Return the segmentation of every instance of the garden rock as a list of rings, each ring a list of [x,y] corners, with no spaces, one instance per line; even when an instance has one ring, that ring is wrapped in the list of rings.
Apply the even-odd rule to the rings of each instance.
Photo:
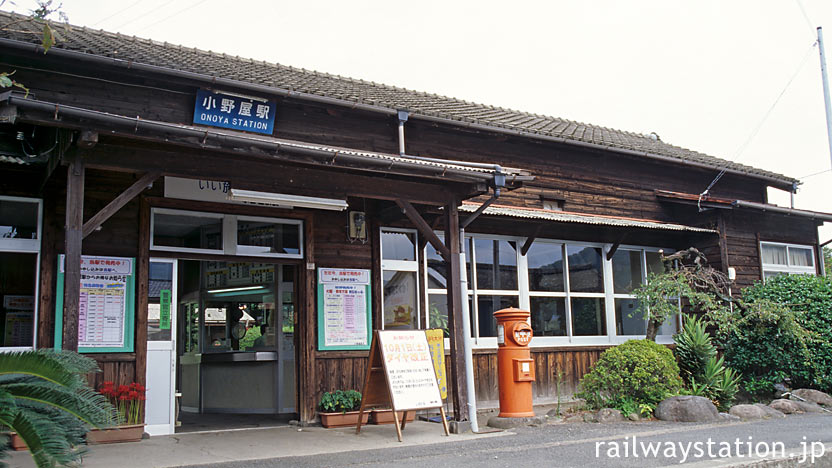
[[[671,397],[660,402],[656,409],[654,414],[658,419],[666,421],[685,422],[705,422],[719,420],[719,414],[717,409],[710,400],[704,397],[686,395]]]
[[[793,395],[803,399],[807,401],[819,404],[825,406],[832,407],[832,396],[826,393],[817,390],[811,389],[798,389],[791,392]]]
[[[597,415],[594,413],[584,413],[583,416],[583,421],[589,423],[595,423],[599,422],[598,419]]]
[[[770,407],[783,413],[788,414],[803,413],[804,411],[796,402],[784,399],[777,399],[772,401],[769,405]]]
[[[756,419],[761,419],[766,418],[767,414],[762,408],[756,405],[746,404],[742,404],[731,407],[729,414],[736,416],[743,420]]]
[[[820,413],[824,412],[823,408],[819,405],[815,403],[811,402],[807,402],[796,400],[788,400],[790,401],[798,406],[803,411],[807,413]]]
[[[637,422],[641,420],[640,416],[636,413],[631,413],[628,417],[629,420],[632,421]]]
[[[785,418],[785,414],[782,412],[761,403],[758,403],[754,405],[761,408],[765,414],[764,418]]]
[[[727,421],[736,421],[740,420],[740,418],[736,416],[730,414],[726,412],[720,412],[719,415],[720,419]]]
[[[597,421],[600,423],[611,423],[624,421],[624,417],[620,410],[609,408],[602,408],[596,415]]]

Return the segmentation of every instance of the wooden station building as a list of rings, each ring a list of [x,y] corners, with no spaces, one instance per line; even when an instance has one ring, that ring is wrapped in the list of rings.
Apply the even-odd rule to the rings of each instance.
[[[174,394],[185,412],[284,414],[312,423],[322,392],[362,387],[372,329],[446,328],[450,400],[457,420],[467,420],[462,321],[470,320],[476,396],[480,405],[497,400],[495,311],[511,305],[530,310],[536,371],[535,399],[554,400],[556,373],[564,374],[563,394],[570,393],[605,348],[645,334],[645,321],[635,314],[634,288],[661,267],[660,254],[694,246],[705,252],[713,266],[736,271],[736,290],[775,274],[822,273],[817,227],[832,215],[767,205],[767,188],[795,191],[798,180],[670,145],[655,135],[642,135],[90,29],[55,25],[59,42],[44,55],[37,26],[14,14],[0,13],[0,67],[29,89],[5,88],[0,96],[0,243],[1,349],[64,347],[95,357],[103,371],[93,381],[147,382],[147,428],[154,435],[174,432]],[[669,343],[677,324],[664,326],[657,340]],[[725,174],[705,198],[698,196],[721,170]]]

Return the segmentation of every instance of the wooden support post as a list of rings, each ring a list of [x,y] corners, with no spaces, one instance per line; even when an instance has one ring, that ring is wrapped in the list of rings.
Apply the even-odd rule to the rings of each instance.
[[[135,334],[136,338],[135,347],[136,360],[135,365],[135,377],[134,381],[146,385],[147,351],[147,333],[149,293],[149,254],[151,233],[150,228],[150,206],[146,199],[142,197],[139,204],[138,253],[136,265],[136,276],[137,280],[136,291],[136,327]],[[171,313],[175,314],[177,310],[176,304],[171,304]]]
[[[108,219],[137,195],[152,185],[154,181],[160,177],[161,172],[157,171],[153,171],[145,174],[103,208],[83,224],[83,237],[86,238]]]
[[[81,272],[80,268],[82,248],[82,238],[85,169],[83,157],[77,154],[70,156],[67,175],[66,214],[65,234],[64,299],[62,342],[62,349],[77,351],[78,347],[78,332]]]
[[[538,237],[544,226],[544,224],[538,224],[533,232],[531,236],[529,236],[521,248],[521,256],[525,256],[535,240]]]
[[[625,238],[626,238],[627,234],[626,232],[619,237],[611,247],[609,251],[607,252],[606,257],[607,260],[611,260]]]
[[[462,296],[468,294],[461,289],[460,244],[460,235],[458,211],[458,205],[456,200],[451,200],[445,207],[445,239],[449,255],[445,258],[448,266],[447,279],[447,303],[450,337],[450,367],[451,379],[450,384],[453,396],[452,400],[454,412],[454,420],[459,421],[466,421],[468,408],[467,382],[465,378],[464,349],[463,340],[467,338],[463,333],[462,320],[468,319],[462,315],[462,300],[468,300]]]
[[[725,220],[726,215],[722,210],[717,214],[718,218],[718,227],[719,243],[720,255],[721,271],[726,274],[728,273],[728,269],[730,265],[729,260],[727,234],[727,228]]]
[[[317,391],[315,343],[316,325],[316,286],[317,282],[315,265],[314,238],[314,217],[310,216],[304,219],[304,235],[305,263],[298,265],[299,270],[297,276],[299,282],[298,293],[300,307],[297,315],[296,338],[296,367],[298,387],[297,396],[299,417],[301,422],[312,422],[316,419]]]

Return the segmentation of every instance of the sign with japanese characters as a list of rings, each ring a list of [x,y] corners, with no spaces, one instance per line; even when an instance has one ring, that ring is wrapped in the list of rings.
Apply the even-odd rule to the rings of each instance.
[[[444,331],[441,329],[427,329],[425,332],[433,361],[437,381],[442,399],[447,398],[447,383],[444,354]]]
[[[392,401],[393,409],[398,411],[434,408],[442,406],[442,401],[430,349],[424,330],[387,330],[378,332],[378,339]]]
[[[370,270],[322,268],[318,269],[318,350],[328,350],[369,349],[371,335]]]
[[[81,277],[78,319],[78,342],[79,352],[133,352],[134,302],[134,259],[121,257],[81,256]],[[65,256],[61,255],[59,261],[58,285],[56,311],[55,344],[59,348],[62,343],[63,297],[65,264]]]
[[[164,196],[168,198],[175,198],[200,201],[204,202],[233,203],[228,198],[229,193],[231,186],[229,182],[225,181],[202,179],[193,179],[165,176],[164,179]]]
[[[271,135],[273,132],[276,108],[276,102],[272,101],[214,92],[201,89],[197,91],[193,123],[231,129]]]

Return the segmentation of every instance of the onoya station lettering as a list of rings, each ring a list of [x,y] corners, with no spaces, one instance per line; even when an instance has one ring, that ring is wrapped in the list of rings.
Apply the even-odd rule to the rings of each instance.
[[[212,92],[204,90],[197,90],[193,123],[238,130],[249,131],[268,135],[272,134],[276,109],[276,101],[266,101]]]

